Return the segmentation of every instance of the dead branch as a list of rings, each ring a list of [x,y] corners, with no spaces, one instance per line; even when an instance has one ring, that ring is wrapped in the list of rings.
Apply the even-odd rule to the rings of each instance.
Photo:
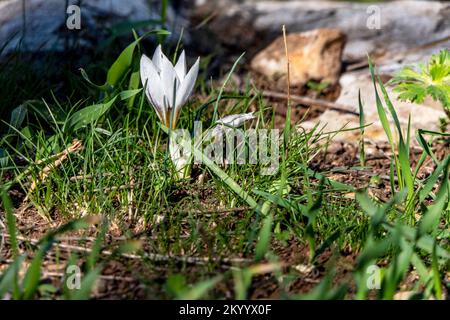
[[[291,94],[289,98],[291,101],[310,106],[313,105],[325,108],[344,113],[352,114],[358,116],[359,116],[359,113],[351,110],[352,107],[339,104],[321,99],[316,99],[304,96],[294,95]],[[288,99],[288,95],[284,93],[272,91],[264,90],[259,93],[264,97],[280,99]]]
[[[144,252],[142,255],[122,253],[118,255],[124,258],[136,260],[149,260],[155,262],[170,262],[172,261],[191,264],[202,265],[210,263],[219,263],[223,267],[228,267],[234,264],[242,264],[251,261],[243,258],[218,258],[202,257],[182,256],[168,255]],[[54,247],[63,250],[71,252],[72,251],[87,253],[91,253],[93,249],[80,246],[58,243],[54,243]],[[16,236],[17,240],[23,242],[27,242],[35,245],[39,243],[39,239],[29,239],[22,236]],[[111,256],[116,254],[108,250],[104,250],[100,253],[106,256]],[[9,241],[10,235],[5,233],[0,234]]]
[[[71,145],[63,151],[51,157],[56,159],[53,162],[47,165],[39,172],[39,176],[38,181],[34,180],[32,183],[28,193],[29,194],[33,192],[36,189],[38,182],[43,182],[50,172],[62,164],[62,163],[70,154],[78,151],[83,148],[82,142],[78,139],[74,139]],[[24,201],[25,203],[28,198],[28,194]],[[40,163],[42,162],[38,162],[38,164]]]

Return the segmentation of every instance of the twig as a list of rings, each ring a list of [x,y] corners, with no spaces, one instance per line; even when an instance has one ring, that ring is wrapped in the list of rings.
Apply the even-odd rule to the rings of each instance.
[[[121,190],[134,189],[135,187],[135,185],[131,185],[132,184],[128,185],[114,186],[103,188],[104,189],[100,188],[93,189],[93,192],[102,192],[106,193],[117,190]]]
[[[130,189],[129,189],[127,194],[128,210],[129,220],[132,221],[134,220],[134,209],[133,211],[134,205],[134,193],[135,183],[134,172],[133,168],[130,168],[129,174],[130,180]]]
[[[289,54],[287,42],[286,29],[285,25],[284,24],[282,28],[283,36],[285,51],[286,60],[287,78],[287,101],[288,109],[292,108],[291,107],[291,102],[290,83],[290,67]]]
[[[350,106],[339,104],[321,99],[316,99],[304,96],[294,95],[290,95],[290,100],[301,104],[310,105],[315,105],[321,107],[326,108],[344,113],[352,114],[358,116],[359,116],[359,113],[355,111],[352,111]],[[264,97],[283,99],[287,99],[288,95],[284,93],[266,90],[264,90],[259,93]]]
[[[73,182],[75,181],[82,180],[91,180],[96,176],[94,175],[78,175],[76,176],[71,176],[69,180]],[[99,176],[103,178],[104,177],[110,177],[114,175],[115,174],[108,172],[104,172],[106,173],[101,173]],[[126,173],[123,171],[119,173],[122,174]]]
[[[47,165],[40,171],[39,176],[39,182],[43,182],[50,172],[52,170],[57,167],[61,165],[62,163],[68,156],[71,153],[77,152],[83,148],[82,142],[78,139],[74,139],[71,145],[59,154],[52,156],[52,158],[57,158],[53,162]],[[38,183],[35,179],[32,183],[28,193],[24,201],[28,200],[28,194],[32,193],[36,188]]]
[[[98,174],[92,175],[94,174],[84,175],[78,175],[70,177],[70,181],[85,180],[91,180],[96,177],[110,177],[115,175],[115,173],[109,172],[105,172],[103,173]],[[134,169],[132,170],[142,169],[142,166],[136,166],[132,168]],[[127,173],[127,171],[125,170],[123,170],[118,174],[123,175]]]
[[[111,281],[112,281],[134,282],[138,280],[131,277],[126,277],[110,275],[100,275],[98,278],[102,280]],[[67,275],[61,272],[45,272],[45,270],[42,274],[43,279],[44,278],[63,278]]]
[[[206,210],[202,211],[201,210],[193,211],[178,211],[177,214],[211,214],[230,213],[234,213],[243,212],[251,210],[253,210],[249,207],[239,207],[235,208],[225,209],[220,210],[214,209],[210,210]],[[170,211],[165,211],[162,213],[167,213]]]
[[[222,264],[222,267],[226,267],[223,264],[229,265],[234,264],[240,264],[251,261],[244,258],[217,258],[201,257],[183,256],[167,255],[155,253],[149,253],[145,252],[141,255],[131,254],[126,254],[124,253],[119,255],[124,258],[136,260],[143,260],[147,259],[156,262],[168,262],[173,261],[186,263],[191,264],[204,265],[210,263],[218,263]],[[54,246],[60,249],[68,251],[74,251],[87,253],[91,253],[93,249],[84,247],[78,246],[59,243],[55,243]],[[28,239],[22,236],[17,236],[17,241],[28,242],[34,244],[38,244],[40,240],[34,239]],[[106,256],[112,256],[114,253],[108,250],[104,250],[100,253]],[[9,239],[11,235],[3,233],[1,234],[6,238],[4,239]]]
[[[1,236],[0,243],[0,253],[2,252],[5,241],[6,242],[5,238],[3,234],[5,233],[3,231],[0,235]],[[4,224],[0,218],[0,222],[1,230],[5,230],[6,232],[6,228]]]

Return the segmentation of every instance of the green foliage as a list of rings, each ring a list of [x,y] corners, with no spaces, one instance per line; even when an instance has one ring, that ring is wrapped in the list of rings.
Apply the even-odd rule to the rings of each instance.
[[[330,83],[328,82],[318,82],[311,80],[306,83],[306,85],[307,87],[312,90],[318,92],[316,93],[320,93],[324,90],[327,89],[330,85]]]
[[[272,233],[272,228],[273,218],[271,214],[268,214],[265,218],[261,227],[259,235],[259,240],[256,246],[255,251],[255,260],[258,261],[262,259],[268,250],[269,249],[270,241]]]
[[[365,143],[364,139],[365,127],[365,120],[364,109],[363,104],[361,98],[361,93],[359,89],[358,94],[358,100],[359,112],[360,132],[361,136],[358,147],[359,151],[360,163],[363,168],[365,165],[365,157],[366,159],[365,150]]]
[[[397,175],[399,187],[400,191],[406,188],[408,195],[406,203],[411,221],[414,221],[413,210],[414,180],[410,164],[409,143],[410,139],[409,124],[406,139],[404,137],[398,116],[394,107],[382,82],[375,74],[375,69],[370,58],[369,59],[369,67],[374,87],[378,115],[389,142],[393,156],[393,159],[391,163],[391,168],[395,168]],[[395,128],[397,132],[398,141],[394,141],[394,137],[385,108],[378,93],[377,83],[380,88],[384,99],[385,104],[391,115],[394,121]],[[396,192],[394,185],[394,178],[392,175],[391,182],[393,194]]]
[[[118,86],[119,82],[128,71],[132,64],[135,53],[135,51],[141,41],[147,36],[151,34],[162,35],[166,35],[171,34],[167,31],[158,29],[149,32],[138,38],[126,48],[122,52],[116,60],[109,69],[107,73],[107,78],[105,84],[99,86],[92,83],[85,71],[81,69],[82,76],[93,86],[99,89],[104,91],[109,90]]]
[[[115,101],[116,97],[107,102],[108,103],[99,104],[83,108],[72,115],[68,121],[67,125],[69,129],[71,129],[75,131],[83,127],[91,124],[97,120],[105,113],[109,110]]]
[[[445,110],[450,110],[450,51],[447,49],[443,49],[439,53],[432,56],[427,64],[421,64],[417,67],[408,66],[397,73],[391,82],[396,85],[395,91],[400,93],[399,97],[401,100],[405,100],[417,103],[422,103],[427,95],[431,96],[436,101],[440,101]]]

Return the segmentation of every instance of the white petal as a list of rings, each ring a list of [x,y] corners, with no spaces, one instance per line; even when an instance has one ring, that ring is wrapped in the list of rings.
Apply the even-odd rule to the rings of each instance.
[[[250,113],[238,114],[230,115],[225,117],[218,120],[217,121],[218,124],[226,125],[232,127],[237,128],[241,126],[247,121],[255,118],[255,117],[251,111]]]
[[[196,62],[189,71],[185,77],[182,81],[177,92],[177,98],[176,109],[181,107],[181,106],[185,104],[191,94],[194,87],[198,75],[199,67],[199,57]]]
[[[200,58],[198,58],[194,65],[191,68],[185,77],[182,81],[176,93],[176,101],[174,113],[174,125],[177,122],[179,115],[181,107],[185,104],[192,92],[194,88],[198,74],[199,70],[199,62]]]
[[[164,93],[167,98],[170,109],[174,104],[174,96],[175,98],[174,92],[176,92],[180,83],[177,76],[176,72],[172,64],[164,54],[161,62],[161,72],[160,74],[162,85],[164,89]]]
[[[144,87],[146,84],[146,93],[149,100],[155,109],[161,121],[164,123],[166,122],[165,115],[167,112],[164,107],[164,90],[163,90],[160,77],[153,64],[151,60],[146,56],[142,55],[140,63],[140,72],[141,80]]]
[[[180,81],[182,81],[186,75],[186,66],[185,51],[183,50],[175,66],[175,70]]]
[[[154,52],[152,59],[152,61],[155,67],[158,72],[158,74],[161,70],[161,63],[163,54],[162,52],[161,45],[158,45],[158,46]]]

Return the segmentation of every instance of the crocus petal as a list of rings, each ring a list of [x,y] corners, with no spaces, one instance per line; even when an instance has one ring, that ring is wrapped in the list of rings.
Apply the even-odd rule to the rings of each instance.
[[[186,66],[185,51],[183,50],[175,66],[175,70],[180,81],[184,81],[183,80],[186,75]]]
[[[199,62],[200,58],[198,58],[195,64],[191,68],[185,77],[180,84],[176,93],[176,103],[174,109],[173,123],[176,125],[180,112],[181,108],[186,102],[193,91],[198,74],[199,68]]]
[[[241,126],[247,121],[255,118],[255,117],[251,111],[250,113],[238,114],[230,115],[217,120],[217,124],[220,124],[232,127],[237,128]]]
[[[143,86],[147,85],[146,90],[147,96],[150,102],[153,106],[161,121],[165,123],[166,119],[165,115],[167,112],[164,107],[164,93],[160,77],[154,66],[152,61],[146,56],[142,55],[140,63],[140,73],[141,79]]]
[[[175,109],[179,109],[183,105],[184,105],[191,94],[194,87],[198,75],[199,67],[199,57],[196,62],[189,71],[185,77],[182,81],[178,89]]]
[[[152,58],[152,61],[155,67],[158,72],[159,74],[161,70],[161,63],[163,54],[162,52],[161,45],[157,45],[159,46],[156,48]]]
[[[167,98],[169,107],[172,108],[174,104],[174,98],[176,97],[174,94],[177,90],[180,82],[179,81],[175,70],[172,64],[167,57],[163,55],[161,63],[161,71],[160,76],[162,85],[164,89],[164,94]]]

